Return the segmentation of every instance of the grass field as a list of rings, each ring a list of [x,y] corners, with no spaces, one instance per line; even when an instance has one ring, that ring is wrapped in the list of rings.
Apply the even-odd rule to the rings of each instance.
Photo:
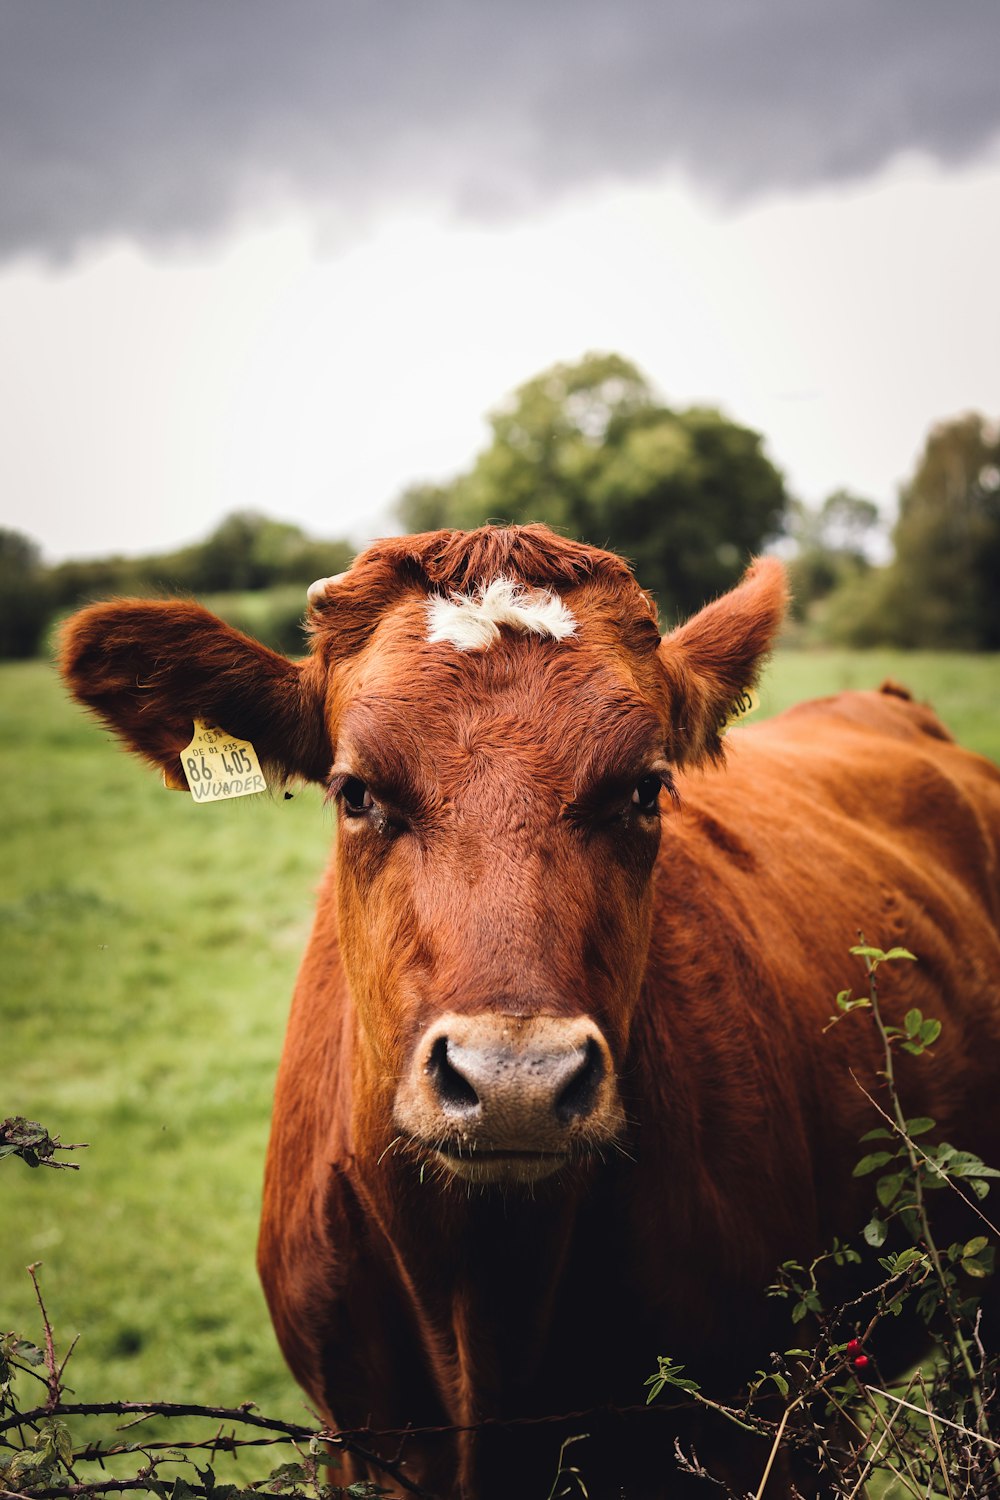
[[[251,1398],[272,1415],[302,1416],[302,1399],[284,1370],[255,1278],[253,1254],[271,1091],[295,968],[307,934],[315,887],[331,836],[331,817],[314,789],[287,803],[258,798],[203,807],[172,793],[67,701],[48,666],[33,662],[0,667],[0,781],[6,849],[0,874],[2,1071],[0,1114],[25,1114],[71,1140],[91,1141],[78,1173],[29,1170],[17,1161],[0,1162],[0,1326],[38,1335],[38,1321],[25,1265],[37,1260],[59,1341],[82,1335],[70,1369],[80,1399],[157,1398],[235,1404]],[[824,652],[779,654],[761,691],[763,713],[806,697],[895,677],[932,700],[961,741],[1000,761],[1000,659],[921,654]]]

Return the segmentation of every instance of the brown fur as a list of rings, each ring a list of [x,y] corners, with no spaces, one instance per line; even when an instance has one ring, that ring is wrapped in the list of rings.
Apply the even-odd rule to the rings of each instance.
[[[289,1363],[319,1409],[344,1426],[433,1425],[638,1403],[660,1352],[682,1361],[712,1392],[727,1393],[788,1340],[783,1307],[763,1295],[780,1260],[809,1257],[858,1226],[857,1138],[875,1122],[849,1071],[877,1090],[877,1056],[863,1022],[822,1034],[837,991],[859,983],[851,943],[907,944],[921,962],[888,970],[882,994],[892,1017],[915,1003],[946,1023],[934,1057],[900,1068],[908,1113],[934,1115],[952,1140],[1000,1161],[1000,1132],[993,1100],[1000,1049],[999,772],[953,744],[931,714],[892,689],[809,703],[771,722],[718,734],[734,700],[755,678],[782,616],[786,584],[779,564],[759,560],[739,586],[658,644],[654,610],[620,560],[532,527],[390,539],[371,548],[313,612],[311,656],[293,665],[188,604],[118,603],[86,610],[66,627],[62,666],[75,693],[169,776],[195,716],[213,719],[289,773],[365,781],[379,806],[369,819],[342,817],[294,1002],[277,1088],[258,1260],[277,1332]],[[625,1135],[533,1187],[479,1190],[448,1175],[421,1144],[397,1139],[393,1102],[422,1036],[441,1014],[590,1019],[608,1043],[628,1124]],[[675,1417],[635,1423],[599,1414],[563,1429],[530,1427],[406,1443],[412,1475],[445,1496],[544,1496],[566,1432],[590,1432],[572,1452],[594,1494],[644,1500],[687,1493],[669,1461]],[[511,634],[482,654],[426,643],[424,609],[430,592],[472,588],[500,573],[562,593],[580,628],[562,644]],[[758,1483],[764,1456],[731,1432],[688,1426],[684,1435],[746,1490]],[[681,804],[644,819],[630,792],[651,765],[675,767]],[[768,1492],[788,1496],[791,1476],[774,1474]]]

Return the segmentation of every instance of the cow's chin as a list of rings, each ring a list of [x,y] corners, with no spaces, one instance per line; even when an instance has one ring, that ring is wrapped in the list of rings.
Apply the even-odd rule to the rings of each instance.
[[[463,1154],[436,1148],[432,1154],[437,1164],[446,1173],[467,1182],[484,1186],[529,1185],[552,1176],[567,1165],[571,1158],[568,1153],[503,1150],[467,1150]]]

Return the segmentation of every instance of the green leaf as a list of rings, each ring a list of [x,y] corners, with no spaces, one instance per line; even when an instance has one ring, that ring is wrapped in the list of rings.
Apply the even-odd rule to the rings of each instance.
[[[940,1173],[933,1166],[926,1171],[922,1163],[920,1167],[922,1185],[924,1190],[938,1190],[948,1186],[948,1177],[944,1173]]]
[[[937,1311],[941,1294],[939,1289],[931,1288],[920,1297],[917,1304],[917,1312],[925,1322],[929,1322],[935,1315]]]
[[[896,1132],[886,1127],[876,1127],[860,1137],[860,1142],[863,1143],[873,1140],[880,1139],[895,1139]]]
[[[881,1178],[876,1187],[876,1195],[882,1207],[888,1207],[897,1198],[904,1181],[904,1173],[894,1173]]]
[[[675,1364],[669,1357],[659,1356],[659,1370],[643,1383],[651,1388],[647,1404],[657,1396],[667,1384],[687,1392],[697,1392],[701,1386],[695,1381],[680,1374],[686,1367],[682,1364]]]
[[[991,1274],[991,1267],[985,1264],[981,1261],[973,1258],[967,1259],[963,1258],[961,1265],[963,1270],[966,1274],[975,1278],[985,1278]]]
[[[44,1362],[45,1356],[43,1350],[29,1341],[18,1337],[8,1351],[11,1355],[31,1366],[41,1366]]]
[[[925,1047],[931,1046],[941,1034],[942,1024],[939,1020],[931,1018],[923,1022],[920,1028],[920,1039]]]
[[[884,954],[884,961],[891,961],[899,959],[903,959],[916,962],[919,961],[913,953],[902,947],[894,947]]]
[[[9,1460],[6,1466],[5,1484],[15,1488],[21,1483],[28,1485],[43,1485],[51,1477],[52,1465],[51,1457],[28,1449],[22,1449]]]
[[[817,1313],[822,1312],[822,1303],[816,1290],[810,1288],[804,1292],[800,1300],[793,1309],[791,1317],[794,1324],[802,1321],[810,1312]]]
[[[935,1128],[936,1121],[929,1117],[915,1117],[905,1122],[906,1129],[906,1133],[912,1137],[924,1134]]]
[[[857,1008],[871,1009],[871,1000],[867,997],[853,998],[850,991],[841,991],[837,997],[837,1005],[842,1014],[848,1014]],[[829,1026],[835,1024],[842,1017],[834,1016],[830,1018]]]
[[[883,1244],[887,1235],[887,1223],[875,1216],[864,1226],[863,1237],[870,1246],[877,1248]]]
[[[965,1178],[982,1177],[995,1177],[1000,1176],[1000,1171],[985,1166],[979,1157],[971,1153],[959,1151],[954,1151],[947,1165],[947,1169],[951,1175]]]
[[[915,1037],[921,1029],[923,1022],[923,1012],[918,1008],[913,1008],[908,1010],[904,1018],[904,1026],[907,1034],[911,1037]]]
[[[855,1166],[852,1173],[852,1177],[860,1177],[878,1169],[894,1159],[896,1153],[883,1150],[868,1154],[861,1159]]]
[[[64,1466],[68,1469],[72,1466],[74,1455],[73,1446],[69,1430],[65,1423],[57,1421],[54,1425],[55,1448]]]
[[[920,1217],[912,1205],[898,1210],[899,1218],[906,1231],[914,1241],[919,1240],[922,1230]]]
[[[996,1247],[990,1244],[982,1244],[978,1250],[970,1255],[963,1255],[961,1262],[961,1268],[972,1276],[982,1276],[991,1275],[995,1268]]]
[[[870,959],[875,963],[879,963],[885,960],[887,956],[885,952],[879,948],[863,944],[851,947],[849,951],[852,955]]]
[[[962,1248],[962,1256],[977,1256],[989,1243],[987,1236],[977,1236],[968,1241]]]
[[[280,1465],[272,1471],[267,1480],[268,1485],[279,1490],[292,1487],[306,1481],[306,1475],[303,1467],[300,1463],[289,1462]],[[172,1500],[183,1500],[183,1498],[175,1495]]]

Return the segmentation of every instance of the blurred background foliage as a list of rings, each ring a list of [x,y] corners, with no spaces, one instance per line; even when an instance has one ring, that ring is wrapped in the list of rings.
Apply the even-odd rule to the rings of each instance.
[[[640,583],[655,596],[666,629],[733,584],[753,553],[774,549],[789,561],[794,597],[787,644],[975,651],[1000,650],[1000,424],[973,412],[939,423],[928,434],[913,475],[902,488],[893,529],[874,501],[841,488],[813,509],[790,495],[759,434],[706,405],[678,411],[664,404],[637,367],[617,354],[590,354],[574,364],[557,364],[518,387],[489,417],[491,438],[469,469],[446,483],[415,483],[397,501],[396,520],[403,531],[542,520],[565,534],[617,551],[631,560]],[[42,651],[51,621],[84,602],[115,595],[198,596],[237,627],[288,653],[303,650],[304,589],[313,579],[347,568],[355,549],[345,540],[318,541],[293,524],[250,511],[229,515],[200,543],[158,556],[105,558],[44,565],[34,542],[19,533],[0,530],[0,657],[25,659]]]

